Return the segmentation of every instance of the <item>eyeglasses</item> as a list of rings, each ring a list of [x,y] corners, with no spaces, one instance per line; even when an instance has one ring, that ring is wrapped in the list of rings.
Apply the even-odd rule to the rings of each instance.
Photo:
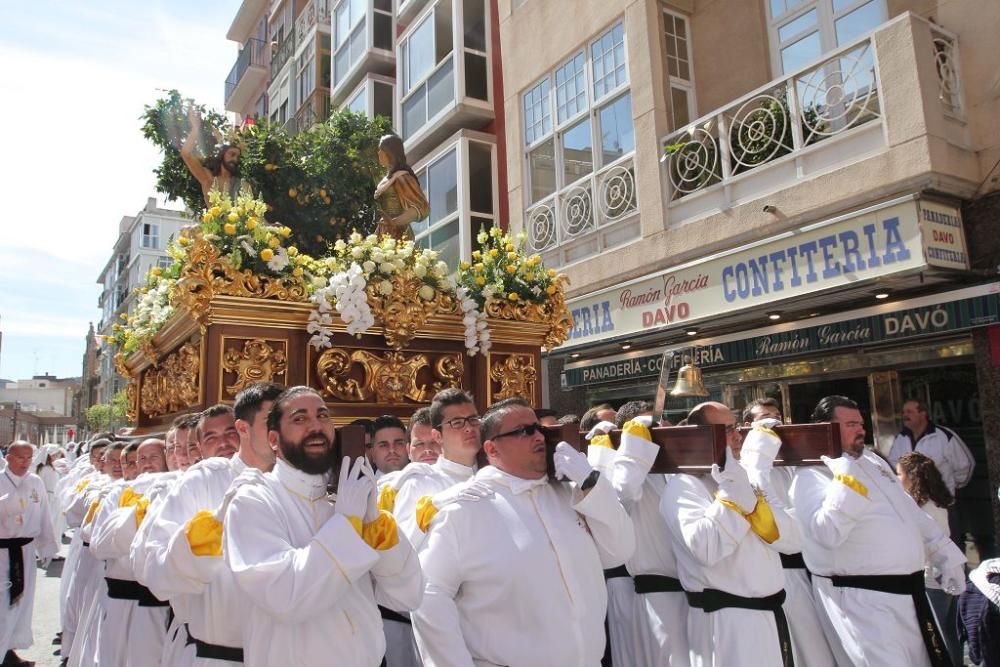
[[[531,436],[542,431],[541,425],[537,423],[534,423],[525,425],[513,430],[493,436],[490,440],[495,440],[503,437],[514,436],[522,437]]]
[[[481,419],[477,414],[472,416],[462,417],[457,417],[443,422],[435,427],[440,430],[442,425],[446,425],[455,430],[460,430],[468,426],[475,428],[479,427]]]

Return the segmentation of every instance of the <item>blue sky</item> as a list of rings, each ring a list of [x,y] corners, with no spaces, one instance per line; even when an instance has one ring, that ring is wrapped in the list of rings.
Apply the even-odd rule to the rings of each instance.
[[[4,332],[0,354],[0,378],[19,379],[46,372],[61,376],[79,376],[88,322],[99,322],[97,278],[112,250],[121,216],[136,214],[155,193],[152,170],[159,160],[155,149],[141,137],[139,119],[144,104],[154,102],[160,89],[178,88],[183,94],[222,110],[224,80],[236,59],[237,45],[224,37],[240,1],[196,2],[192,0],[94,0],[90,2],[36,0],[6,12],[0,29],[0,99],[0,127],[4,128],[3,158],[0,162],[0,232],[0,331]]]

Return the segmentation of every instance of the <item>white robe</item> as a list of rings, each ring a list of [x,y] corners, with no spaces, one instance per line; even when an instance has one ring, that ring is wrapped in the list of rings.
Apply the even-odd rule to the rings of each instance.
[[[661,496],[668,483],[666,475],[648,473],[659,450],[659,445],[637,438],[624,438],[614,460],[611,479],[621,501],[633,521],[636,537],[635,555],[626,563],[630,575],[658,575],[678,578],[677,564],[670,538],[660,508]],[[688,605],[683,591],[677,592],[658,592],[633,595],[633,621],[618,630],[620,635],[628,638],[621,650],[612,642],[614,664],[686,667],[689,663],[687,632]],[[609,624],[615,624],[616,617],[609,615]]]
[[[566,484],[516,478],[488,465],[477,473],[476,478],[493,488],[494,496],[476,501],[458,501],[440,510],[432,522],[420,558],[427,582],[421,607],[411,615],[422,659],[427,667],[501,665],[521,667],[598,666],[604,652],[604,620],[607,600],[602,570],[623,564],[633,553],[635,544],[633,526],[604,475],[586,495]]]
[[[853,463],[851,474],[868,490],[867,498],[833,479],[832,473],[825,466],[799,469],[791,489],[796,517],[802,528],[804,558],[813,576],[812,582],[816,599],[825,609],[837,636],[831,643],[840,642],[854,665],[909,665],[916,667],[930,665],[911,597],[849,587],[834,587],[828,577],[832,575],[904,575],[924,570],[925,557],[943,571],[964,563],[965,557],[941,529],[903,490],[893,470],[879,456],[866,452]]]
[[[175,613],[175,627],[169,631],[161,664],[180,667],[215,665],[221,667],[233,667],[241,663],[197,657],[195,644],[189,644],[183,624],[187,624],[190,634],[202,642],[232,648],[243,648],[243,617],[236,610],[246,609],[248,602],[236,585],[222,557],[198,556],[192,552],[186,536],[186,524],[201,510],[218,511],[233,480],[247,467],[238,454],[229,459],[214,457],[205,459],[190,467],[173,485],[152,516],[147,516],[143,528],[132,542],[133,573],[158,599],[168,600]]]
[[[20,478],[5,470],[0,477],[0,539],[23,538],[34,538],[29,544],[21,546],[24,570],[24,589],[22,594],[12,606],[9,601],[9,586],[0,586],[0,657],[9,650],[29,648],[33,642],[31,627],[37,569],[35,561],[36,555],[40,558],[52,558],[58,550],[52,530],[45,486],[39,476],[29,473]],[[7,549],[0,549],[0,582],[10,582],[9,558]]]
[[[686,592],[698,592],[713,589],[744,597],[758,598],[770,596],[784,590],[785,580],[779,553],[797,553],[800,549],[799,531],[794,521],[782,511],[773,512],[780,537],[770,545],[751,531],[749,522],[740,514],[724,505],[713,496],[718,487],[710,475],[679,474],[673,477],[662,495],[660,507],[670,532],[678,567],[678,575]],[[753,647],[753,665],[782,665],[782,656],[775,617],[770,611],[735,608],[725,608],[711,613],[691,606],[688,618],[688,634],[691,664],[695,667],[723,667],[746,664],[748,647]]]
[[[393,513],[400,528],[407,537],[414,549],[419,550],[426,536],[417,525],[416,508],[420,497],[432,496],[457,484],[468,481],[475,475],[475,469],[449,460],[440,455],[435,464],[411,463],[398,475],[393,484],[397,491]]]
[[[56,492],[61,478],[59,473],[51,465],[44,465],[39,471],[38,475],[43,482],[46,489],[50,514],[50,519],[53,525],[53,533],[56,539],[57,548],[60,543],[62,535],[66,528],[65,519],[56,497]]]
[[[249,666],[340,664],[377,667],[384,656],[385,641],[376,599],[391,608],[410,610],[419,604],[423,585],[417,556],[400,531],[398,544],[381,552],[370,548],[328,499],[325,475],[309,475],[278,459],[273,472],[265,474],[261,482],[242,486],[233,499],[225,518],[225,557],[236,582],[250,601],[242,615],[245,632],[245,662]]]
[[[390,619],[383,617],[383,626],[386,643],[385,655],[386,667],[422,667],[412,629],[412,624]],[[377,478],[380,494],[385,486],[389,486],[394,490],[398,490],[398,482],[403,478],[404,470],[388,473]],[[399,612],[401,616],[409,619],[409,613]]]

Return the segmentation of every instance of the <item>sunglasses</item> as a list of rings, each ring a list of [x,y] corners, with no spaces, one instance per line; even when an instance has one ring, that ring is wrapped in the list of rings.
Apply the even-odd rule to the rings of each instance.
[[[503,437],[514,436],[522,437],[531,436],[537,433],[541,433],[542,429],[541,425],[537,423],[534,423],[525,425],[513,430],[493,436],[490,440],[495,440]]]

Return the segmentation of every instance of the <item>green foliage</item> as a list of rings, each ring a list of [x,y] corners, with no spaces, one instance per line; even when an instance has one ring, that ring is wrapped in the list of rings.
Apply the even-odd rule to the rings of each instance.
[[[110,403],[95,404],[87,408],[85,417],[89,430],[93,432],[112,430],[116,426],[123,426],[127,409],[127,394],[125,390],[121,390],[112,397]]]
[[[368,120],[364,115],[343,111],[291,137],[283,126],[263,121],[240,130],[229,142],[241,146],[240,175],[268,205],[267,223],[291,227],[294,242],[301,251],[316,256],[328,254],[329,243],[356,230],[366,236],[376,228],[374,190],[384,171],[377,163],[377,147],[380,137],[392,130],[387,119]],[[156,171],[158,189],[172,199],[181,199],[197,215],[206,209],[200,185],[183,164],[179,151],[189,131],[187,113],[192,103],[182,99],[178,91],[170,91],[167,97],[145,108],[143,134],[163,151],[163,161]],[[214,155],[216,142],[211,129],[213,125],[222,135],[232,131],[223,117],[215,113],[206,113],[201,106],[203,120],[202,143],[204,156]]]

